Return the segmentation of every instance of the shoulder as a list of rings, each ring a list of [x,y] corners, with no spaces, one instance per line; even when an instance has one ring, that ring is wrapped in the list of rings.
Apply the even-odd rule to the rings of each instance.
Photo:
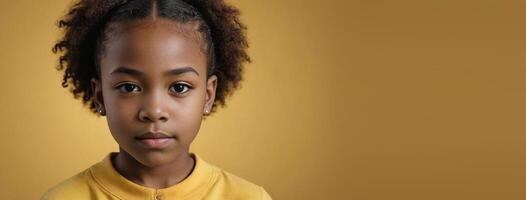
[[[225,199],[244,199],[253,200],[251,199],[258,200],[271,200],[269,195],[264,188],[241,177],[216,167],[218,174],[217,179],[212,190],[215,188],[221,188],[223,193],[224,197],[229,197]]]
[[[89,190],[89,173],[87,169],[57,184],[49,189],[42,195],[41,200],[51,200],[82,199],[83,196],[79,195],[86,194]]]

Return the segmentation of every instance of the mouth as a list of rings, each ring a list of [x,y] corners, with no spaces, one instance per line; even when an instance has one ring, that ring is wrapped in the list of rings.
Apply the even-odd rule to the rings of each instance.
[[[148,148],[161,148],[165,147],[175,140],[175,137],[161,132],[148,132],[139,136],[135,137],[136,140],[143,145]]]
[[[140,140],[145,139],[157,139],[170,138],[174,138],[174,136],[171,136],[165,133],[161,132],[148,132],[146,133],[136,137],[136,139]]]

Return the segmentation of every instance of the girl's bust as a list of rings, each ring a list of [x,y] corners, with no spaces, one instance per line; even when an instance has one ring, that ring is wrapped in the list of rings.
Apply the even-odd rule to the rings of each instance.
[[[271,199],[263,188],[209,164],[196,154],[189,152],[190,145],[198,133],[202,120],[215,111],[216,106],[225,106],[225,98],[236,90],[242,78],[242,64],[250,61],[246,51],[248,45],[244,32],[246,28],[238,20],[239,11],[222,0],[80,0],[58,24],[66,33],[52,50],[61,55],[59,69],[64,72],[62,85],[70,88],[75,97],[79,97],[95,114],[106,117],[112,135],[119,145],[119,152],[111,152],[100,162],[52,188],[44,194],[43,199],[254,199]]]

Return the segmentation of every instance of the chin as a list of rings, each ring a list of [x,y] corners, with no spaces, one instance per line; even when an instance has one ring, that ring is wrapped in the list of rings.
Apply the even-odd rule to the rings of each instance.
[[[164,165],[173,162],[177,157],[177,153],[173,152],[169,152],[158,150],[159,151],[155,151],[151,150],[153,151],[144,152],[140,152],[132,155],[137,161],[145,166],[151,167],[155,167]]]

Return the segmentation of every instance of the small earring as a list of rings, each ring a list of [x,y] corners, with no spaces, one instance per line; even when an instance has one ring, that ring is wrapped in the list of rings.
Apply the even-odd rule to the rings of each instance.
[[[99,105],[101,104],[97,104],[97,108],[98,106],[97,111],[98,112],[102,115],[104,114],[102,106]]]
[[[204,113],[207,113],[208,115],[209,111],[208,109],[204,111],[206,112]]]

